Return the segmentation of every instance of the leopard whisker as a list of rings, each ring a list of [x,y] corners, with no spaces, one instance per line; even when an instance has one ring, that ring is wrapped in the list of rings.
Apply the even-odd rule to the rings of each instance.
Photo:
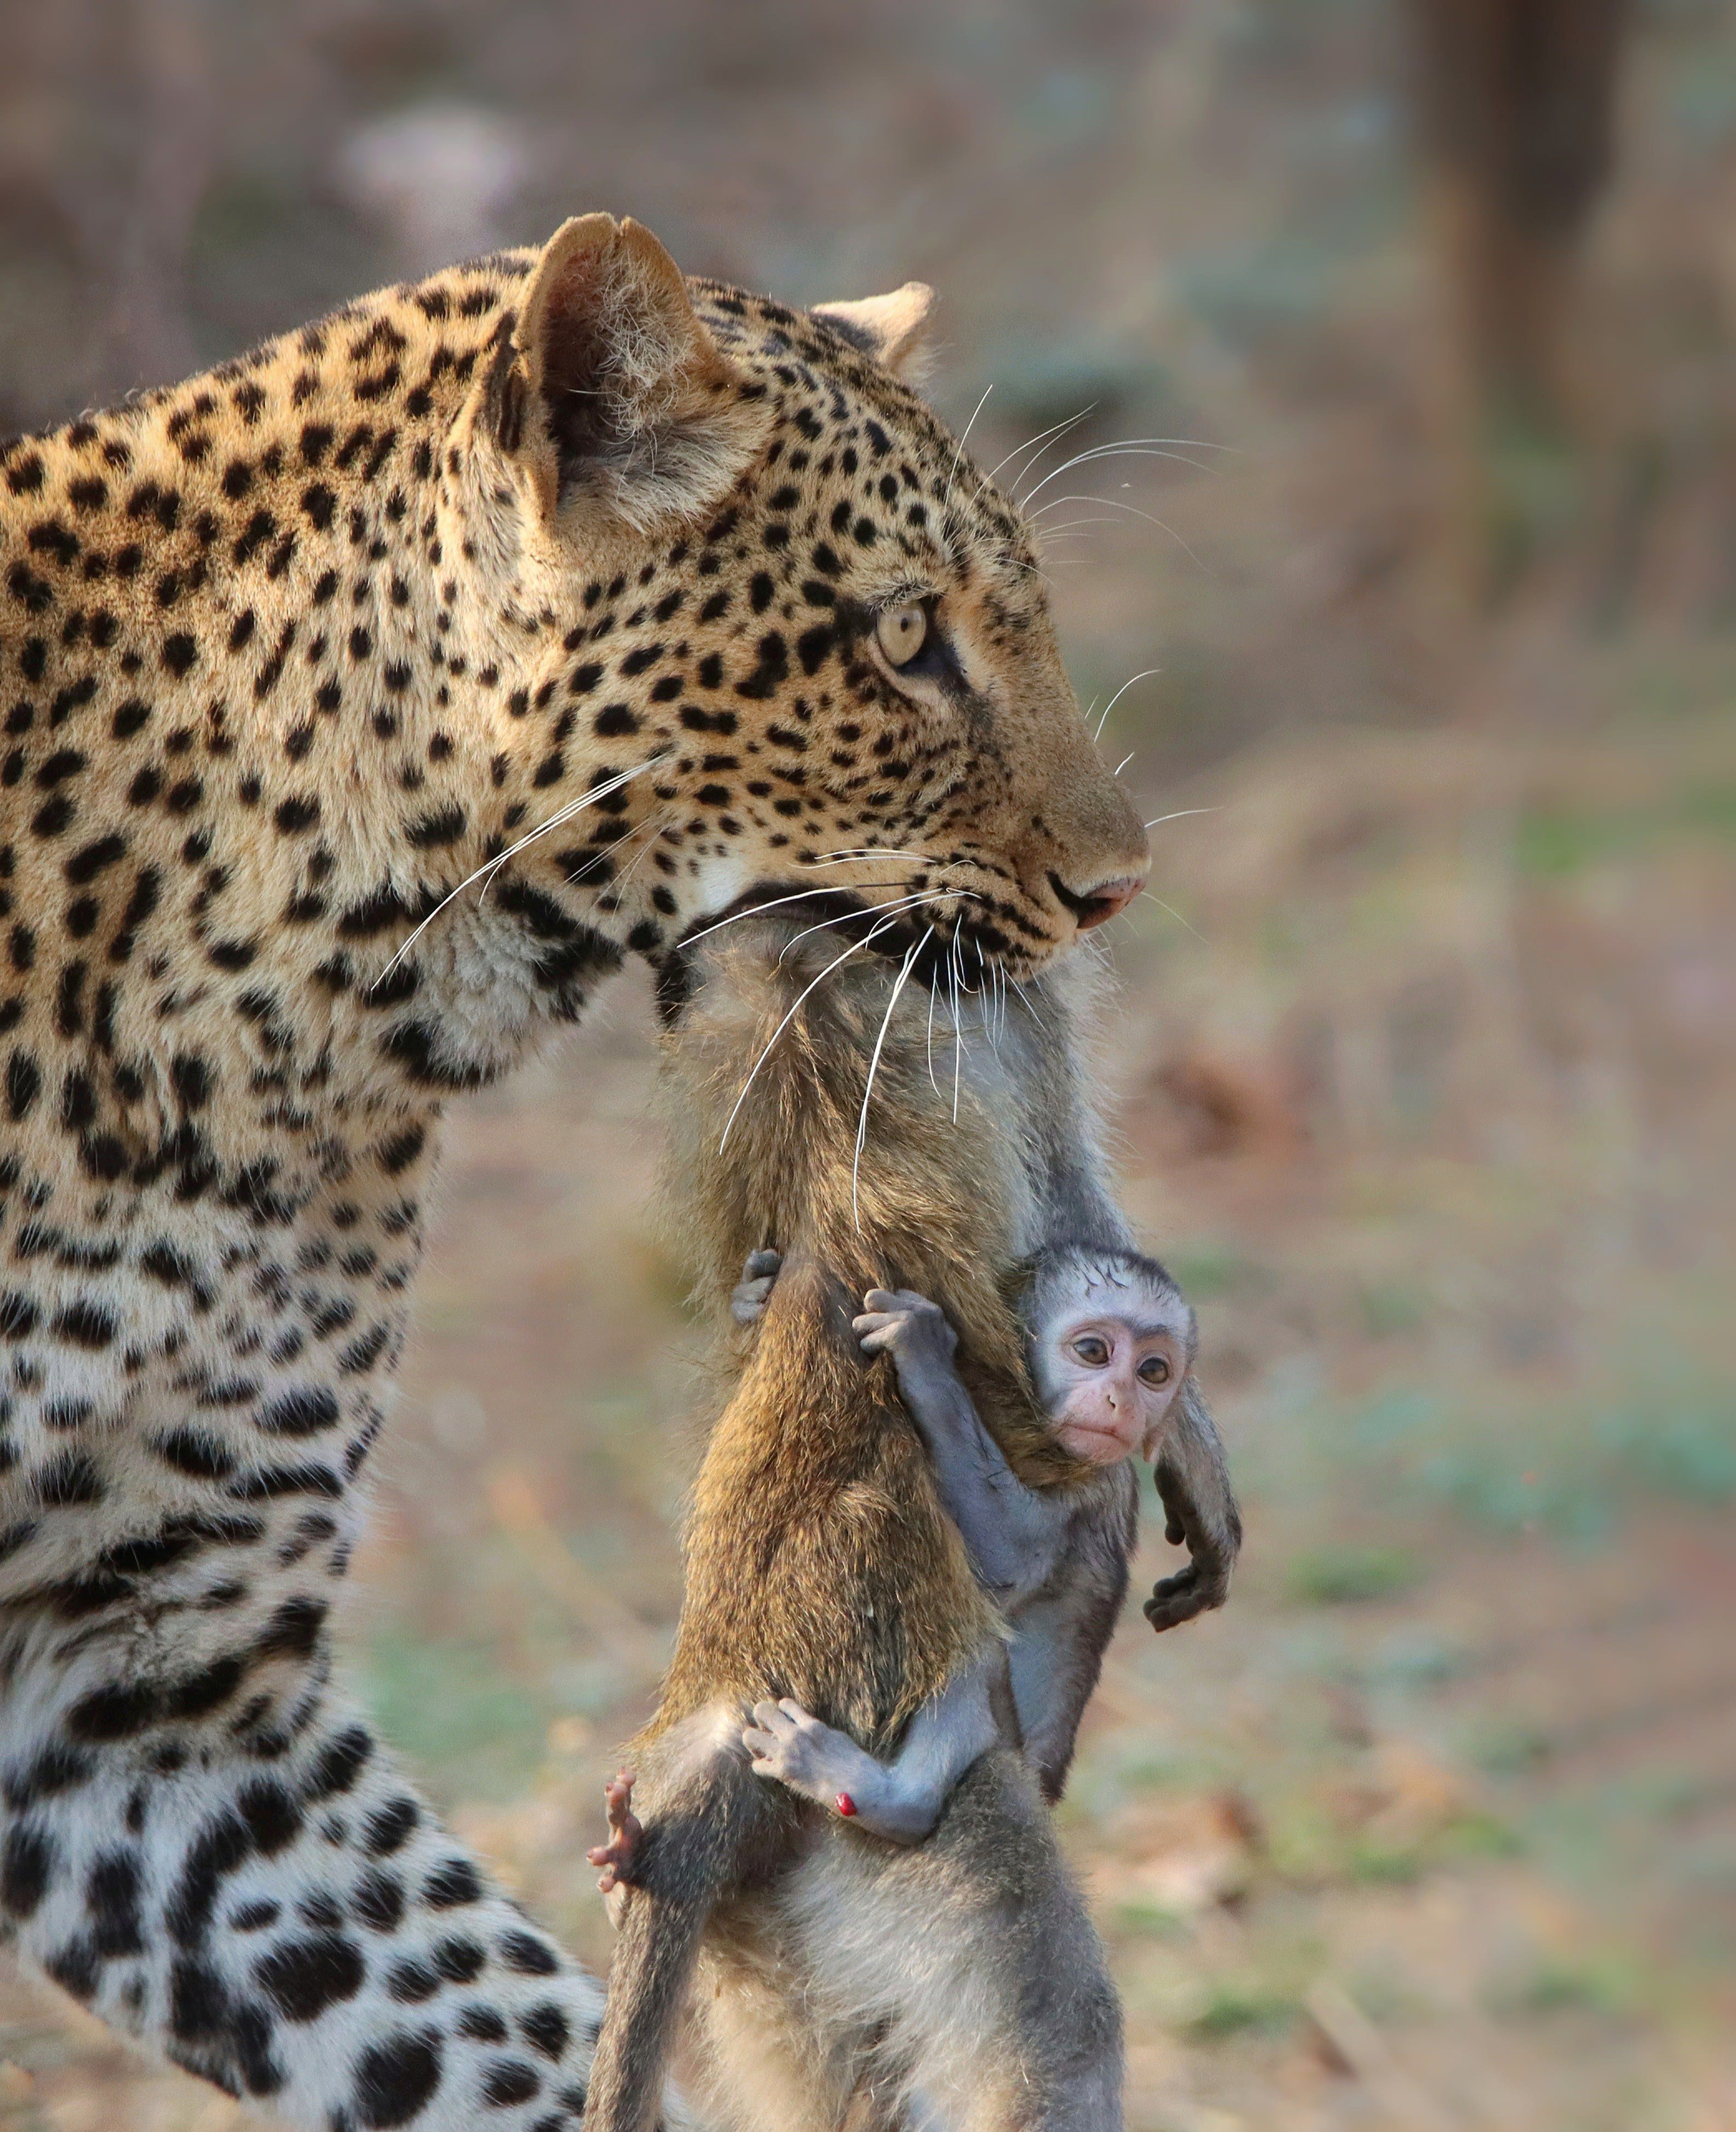
[[[890,903],[869,905],[866,912],[845,912],[804,929],[792,938],[780,953],[778,961],[779,967],[789,952],[800,940],[818,931],[834,929],[862,915],[879,911],[901,912],[944,900],[948,894],[957,892],[969,896],[969,900],[979,900],[967,891],[927,891]]]
[[[730,1115],[719,1142],[719,1153],[727,1145],[736,1119],[757,1074],[789,1025],[810,994],[828,977],[896,920],[890,917],[883,920],[861,940],[854,943],[805,987],[780,1021],[747,1076]]]
[[[1207,473],[1216,470],[1186,456],[1184,452],[1164,448],[1183,445],[1194,449],[1224,450],[1232,449],[1206,440],[1152,438],[1135,438],[1092,447],[1072,457],[1047,474],[1018,500],[1020,511],[1025,511],[1036,493],[1077,466],[1119,456],[1147,456],[1172,459]]]
[[[1139,681],[1161,674],[1162,669],[1150,669],[1137,673],[1125,682],[1110,699],[1099,721],[1094,738],[1100,740],[1109,718],[1121,695]]]
[[[1159,529],[1173,540],[1206,576],[1213,574],[1191,545],[1173,526],[1150,512],[1116,498],[1067,494],[1053,499],[1030,516],[1033,526],[1047,511],[1067,503],[1095,503],[1131,515]],[[1036,528],[1041,538],[1053,537],[1048,529]],[[1096,521],[1068,521],[1072,526]]]
[[[986,475],[985,485],[996,478],[1002,468],[1033,447],[1043,446],[1032,460],[1015,477],[1015,481],[1027,478],[1038,462],[1060,437],[1084,420],[1095,411],[1097,403],[1093,402],[1079,412],[1040,431],[1004,457]]]
[[[870,1105],[879,1063],[894,1012],[915,963],[933,935],[926,932],[909,949],[890,993],[870,1060],[860,1113],[852,1162],[851,1179],[852,1217],[860,1232],[859,1184],[860,1164],[866,1142]]]
[[[530,845],[602,799],[669,760],[672,751],[666,750],[633,769],[604,782],[568,804],[500,854],[476,868],[443,897],[432,912],[411,930],[370,987],[371,991],[387,977],[449,903],[480,877],[491,879],[499,869]]]
[[[1203,944],[1209,944],[1203,935],[1177,910],[1145,889],[1140,892],[1143,899],[1151,900],[1182,925]]]
[[[816,891],[803,891],[751,905],[728,915],[685,937],[682,944],[690,945],[731,924],[763,915],[766,911],[793,903],[809,900]],[[904,884],[895,882],[870,882],[858,885],[866,888],[898,887]]]
[[[972,427],[995,387],[992,382],[985,390],[958,439],[939,514],[943,526],[949,512],[954,483]]]

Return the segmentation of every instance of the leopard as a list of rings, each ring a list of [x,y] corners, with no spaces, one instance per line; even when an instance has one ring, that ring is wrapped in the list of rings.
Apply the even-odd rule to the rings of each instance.
[[[595,212],[551,237],[381,291],[202,373],[0,449],[0,1928],[23,1963],[137,2043],[298,2128],[555,2132],[582,2122],[602,1986],[529,1916],[412,1783],[348,1686],[337,1636],[410,1304],[444,1113],[560,1033],[631,958],[678,1014],[684,943],[747,910],[808,900],[846,954],[897,953],[957,980],[1017,983],[1128,905],[1147,872],[1145,832],[1097,753],[1065,672],[1030,526],[921,393],[929,291],[800,308],[681,271],[641,224]]]

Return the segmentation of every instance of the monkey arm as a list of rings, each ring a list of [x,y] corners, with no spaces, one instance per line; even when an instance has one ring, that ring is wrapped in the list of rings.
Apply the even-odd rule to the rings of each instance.
[[[923,1706],[910,1722],[899,1752],[890,1764],[875,1760],[849,1736],[826,1725],[791,1699],[758,1704],[742,1736],[755,1774],[776,1779],[872,1834],[905,1846],[921,1842],[932,1832],[958,1778],[1000,1736],[991,1701],[993,1685],[1005,1662],[998,1645],[952,1680],[937,1699]]]
[[[962,1381],[949,1369],[942,1378],[900,1376],[900,1390],[928,1451],[942,1505],[961,1534],[977,1578],[1003,1607],[1014,1607],[1049,1581],[1061,1557],[1069,1521],[1068,1506],[1059,1498],[1030,1490],[1014,1474],[998,1444],[985,1429]]]
[[[1167,1514],[1166,1536],[1173,1544],[1187,1544],[1191,1559],[1186,1568],[1158,1582],[1143,1611],[1158,1633],[1224,1604],[1243,1535],[1240,1516],[1230,1483],[1223,1448],[1208,1408],[1191,1376],[1182,1387],[1174,1417],[1156,1462],[1156,1483]]]
[[[865,1298],[865,1312],[852,1322],[865,1354],[890,1353],[894,1362],[901,1397],[930,1455],[940,1500],[962,1535],[977,1579],[1003,1608],[1014,1606],[1049,1580],[1062,1554],[1071,1512],[1065,1502],[1029,1489],[1017,1477],[979,1415],[952,1360],[957,1338],[940,1307],[917,1292],[873,1289]]]

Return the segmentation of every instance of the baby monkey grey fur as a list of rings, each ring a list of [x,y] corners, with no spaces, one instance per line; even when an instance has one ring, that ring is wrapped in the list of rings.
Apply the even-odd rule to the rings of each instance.
[[[890,1361],[863,1361],[850,1322],[868,1288],[914,1289],[938,1300],[959,1336],[958,1371],[1013,1469],[1030,1486],[1063,1491],[1098,1538],[1049,1779],[1055,1788],[1125,1590],[1135,1516],[1133,1472],[1086,1470],[1057,1446],[1026,1381],[1015,1300],[1020,1264],[1035,1251],[1080,1236],[1123,1241],[1125,1228],[1107,1197],[1072,1033],[1069,972],[1047,980],[989,1027],[970,1000],[959,1031],[937,1001],[931,1071],[928,998],[861,955],[814,982],[837,948],[762,918],[716,935],[697,960],[698,991],[665,1044],[679,1199],[703,1286],[722,1309],[749,1251],[774,1245],[784,1265],[760,1324],[738,1338],[739,1378],[712,1427],[688,1516],[687,1593],[662,1708],[637,1745],[643,1829],[587,2107],[592,2132],[642,2132],[652,2117],[664,2057],[696,1958],[706,1971],[698,2003],[713,2101],[727,2121],[761,2132],[809,2132],[896,2122],[910,2095],[961,2132],[1111,2132],[1120,2125],[1120,2017],[1096,1939],[1056,1845],[1040,1791],[1016,1745],[992,1744],[960,1780],[932,1837],[914,1849],[882,1843],[752,1774],[741,1733],[755,1704],[789,1697],[878,1756],[894,1753],[913,1716],[991,1652],[1004,1630],[942,1505],[923,1443],[898,1399]],[[1219,1507],[1191,1512],[1225,1572],[1235,1544]],[[1217,1449],[1209,1424],[1194,1453],[1201,1472]],[[954,1117],[953,1036],[964,1044]]]
[[[963,1538],[975,1573],[1004,1616],[1010,1634],[914,1717],[894,1760],[885,1764],[791,1700],[757,1705],[744,1736],[756,1774],[784,1782],[816,1803],[853,1818],[856,1827],[901,1843],[922,1841],[932,1831],[958,1777],[996,1737],[1020,1748],[1047,1800],[1060,1796],[1079,1726],[1125,1588],[1133,1525],[1096,1491],[1026,1488],[983,1424],[954,1365],[955,1334],[938,1305],[921,1295],[870,1294],[856,1325],[865,1352],[891,1354],[904,1406],[923,1438],[943,1506]],[[1035,1258],[1020,1299],[1034,1383],[1049,1400],[1051,1423],[1065,1424],[1067,1395],[1080,1373],[1057,1381],[1058,1342],[1078,1322],[1115,1318],[1165,1336],[1168,1380],[1147,1451],[1198,1431],[1197,1409],[1183,1405],[1198,1347],[1196,1317],[1163,1266],[1135,1252],[1100,1244],[1062,1246]],[[1162,1628],[1204,1608],[1228,1577],[1222,1544],[1239,1537],[1239,1516],[1220,1472],[1217,1486],[1189,1512],[1220,1537],[1215,1577],[1194,1562],[1147,1605]],[[757,1318],[775,1277],[777,1255],[761,1251],[750,1258],[731,1306],[739,1323]],[[1146,1433],[1135,1392],[1123,1411],[1129,1443]],[[1182,1457],[1197,1456],[1197,1443],[1179,1446]]]

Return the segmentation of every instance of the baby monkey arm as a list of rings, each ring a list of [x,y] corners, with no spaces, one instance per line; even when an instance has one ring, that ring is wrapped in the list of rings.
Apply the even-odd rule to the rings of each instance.
[[[1191,1376],[1182,1388],[1175,1420],[1167,1433],[1156,1462],[1156,1483],[1166,1512],[1166,1536],[1172,1545],[1187,1544],[1191,1559],[1185,1568],[1158,1582],[1143,1610],[1153,1628],[1160,1632],[1224,1604],[1242,1539],[1241,1520],[1230,1482],[1222,1444],[1205,1400]]]
[[[931,1833],[958,1778],[999,1736],[993,1705],[995,1684],[1005,1665],[999,1645],[958,1675],[912,1719],[895,1760],[879,1763],[848,1736],[822,1723],[792,1699],[758,1704],[742,1736],[756,1774],[771,1778],[876,1836],[907,1846],[921,1842]]]
[[[979,1416],[953,1362],[957,1338],[940,1307],[916,1292],[874,1289],[865,1297],[865,1311],[852,1321],[864,1353],[892,1355],[902,1399],[928,1449],[942,1505],[961,1534],[979,1580],[1002,1608],[1014,1608],[1049,1580],[1061,1557],[1072,1515],[1067,1501],[1028,1488],[1019,1480]]]

